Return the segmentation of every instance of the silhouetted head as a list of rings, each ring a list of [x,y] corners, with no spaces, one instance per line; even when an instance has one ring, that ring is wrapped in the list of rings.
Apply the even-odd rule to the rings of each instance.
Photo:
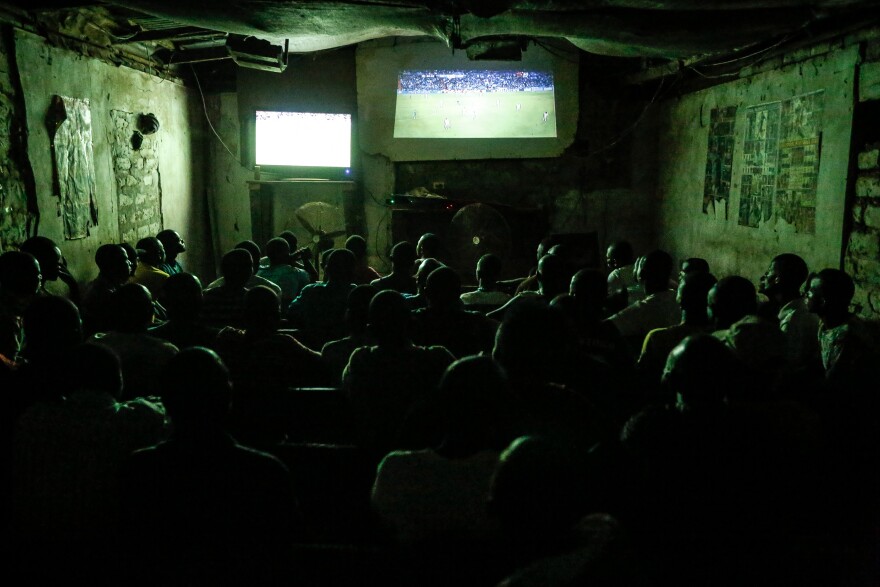
[[[225,286],[234,289],[242,289],[253,274],[253,260],[250,252],[242,248],[235,248],[225,254],[221,260],[221,272],[224,278]]]
[[[244,297],[245,307],[244,318],[247,331],[274,332],[279,328],[281,321],[280,299],[274,291],[267,287],[260,285],[247,291]]]
[[[609,271],[633,264],[635,260],[632,245],[626,241],[618,241],[608,247],[606,253],[606,263]]]
[[[280,237],[276,237],[268,241],[265,248],[266,250],[266,254],[272,266],[287,264],[289,264],[291,251],[288,241]]]
[[[434,270],[444,266],[441,262],[433,258],[426,258],[420,262],[415,274],[418,292],[424,293],[428,277]]]
[[[849,315],[849,307],[855,292],[855,287],[852,279],[846,272],[836,269],[828,268],[820,271],[811,278],[806,297],[808,309],[823,319],[830,318],[841,318]]]
[[[175,260],[178,255],[186,251],[186,243],[176,231],[170,229],[166,229],[159,232],[156,236],[157,239],[161,241],[164,247],[166,256],[166,261],[170,262]]]
[[[100,274],[105,278],[116,284],[122,284],[126,282],[130,275],[130,267],[127,254],[121,245],[114,244],[104,244],[99,247],[95,254],[95,262],[99,269]]]
[[[366,258],[367,250],[367,242],[361,235],[350,235],[345,242],[345,248],[353,253],[357,262],[360,262]]]
[[[296,251],[298,246],[298,238],[293,232],[288,230],[289,231],[284,231],[279,234],[279,237],[284,239],[288,242],[291,252]]]
[[[547,382],[558,381],[562,371],[561,367],[566,353],[567,339],[561,334],[566,332],[566,324],[565,317],[561,310],[536,302],[526,300],[510,308],[505,314],[504,318],[497,331],[492,357],[501,365],[513,382]]]
[[[431,257],[436,258],[442,256],[442,250],[443,246],[442,241],[439,236],[433,233],[424,233],[419,239],[415,250],[416,258],[427,258]]]
[[[441,452],[451,456],[463,457],[485,449],[503,450],[512,439],[505,437],[505,423],[501,419],[510,408],[512,401],[505,374],[497,363],[488,356],[472,356],[457,360],[448,366],[439,384],[439,398],[445,435]]]
[[[676,346],[669,354],[661,379],[663,386],[676,395],[678,408],[682,410],[716,408],[724,404],[727,397],[736,390],[741,380],[742,365],[736,358],[732,350],[716,337],[706,334],[691,335]]]
[[[37,297],[28,307],[23,315],[26,345],[24,354],[31,361],[41,363],[48,359],[55,361],[65,352],[80,344],[83,337],[82,324],[77,307],[68,299],[58,296]],[[52,364],[46,366],[52,368]]]
[[[391,250],[390,255],[393,271],[397,271],[411,273],[413,264],[418,256],[416,253],[416,249],[412,244],[407,241],[402,241],[395,244]]]
[[[73,393],[84,390],[89,391],[105,392],[117,399],[121,397],[123,382],[120,360],[114,351],[100,344],[94,343],[85,343],[77,346],[69,351],[64,358],[64,370],[69,376],[69,382]]]
[[[809,272],[806,262],[798,255],[791,253],[784,253],[773,258],[765,274],[760,277],[759,292],[776,301],[785,302],[800,297],[800,290],[807,278]]]
[[[164,379],[161,386],[161,397],[174,428],[175,436],[199,437],[219,432],[224,428],[231,405],[232,395],[232,387],[228,370],[218,355],[213,351],[203,347],[191,347],[181,351],[169,361],[164,373]]]
[[[38,292],[42,283],[41,268],[36,258],[28,253],[17,251],[8,251],[0,255],[0,291],[7,300],[19,309],[23,309]]]
[[[704,258],[688,258],[681,262],[679,274],[679,282],[683,279],[685,275],[693,273],[710,273],[709,263]]]
[[[572,277],[569,291],[571,296],[583,307],[589,308],[597,312],[601,312],[607,300],[608,294],[607,278],[602,270],[589,268],[580,270]]]
[[[476,272],[476,276],[482,287],[493,287],[500,277],[502,268],[502,259],[496,255],[490,253],[482,255],[477,263]]]
[[[154,309],[152,297],[148,289],[139,283],[129,283],[120,287],[113,295],[113,318],[114,330],[121,332],[145,332],[152,323],[154,316]]]
[[[536,261],[540,261],[541,258],[548,253],[550,248],[552,247],[553,238],[548,236],[543,238],[538,244],[536,248]]]
[[[164,247],[161,241],[155,237],[145,237],[138,241],[136,247],[138,251],[138,261],[155,267],[165,262],[166,257]]]
[[[326,256],[325,278],[328,282],[337,283],[352,283],[356,261],[353,253],[346,249],[335,249]]]
[[[559,449],[539,436],[522,436],[513,441],[501,455],[491,483],[488,507],[490,515],[499,521],[507,539],[520,547],[539,549],[565,541],[572,527],[582,514],[579,496],[580,488],[574,480],[578,474],[568,457]]]
[[[203,299],[203,292],[201,283],[195,275],[185,272],[172,275],[164,282],[160,295],[160,301],[165,308],[170,320],[191,321],[196,321],[200,315]]]
[[[688,320],[697,323],[708,323],[708,294],[712,287],[717,283],[717,279],[710,273],[700,272],[692,272],[684,275],[678,286],[677,299],[681,307],[682,311],[686,313]]]
[[[348,297],[345,319],[350,331],[354,334],[363,334],[366,330],[370,303],[378,291],[374,286],[367,284],[363,284],[355,287],[350,293]]]
[[[252,261],[252,270],[255,275],[258,270],[259,272],[260,265],[259,265],[262,253],[258,245],[253,240],[246,240],[238,243],[234,248],[246,250],[250,253]]]
[[[569,289],[571,276],[569,269],[563,259],[556,255],[548,253],[542,257],[538,264],[537,278],[540,285],[541,291],[547,299],[551,299],[557,295],[563,293],[567,293]]]
[[[33,236],[24,241],[20,247],[20,251],[33,255],[39,263],[43,281],[54,281],[58,279],[63,260],[62,254],[60,248],[49,238],[42,236]]]
[[[741,276],[730,276],[720,279],[710,290],[708,296],[708,306],[707,310],[709,319],[715,330],[728,329],[732,324],[746,316],[757,313],[757,301],[755,288],[751,281]]]
[[[127,243],[120,243],[120,245],[126,253],[128,259],[129,269],[129,275],[132,276],[134,275],[138,264],[138,255],[136,250],[131,244]]]
[[[638,265],[637,278],[643,285],[647,293],[655,293],[669,289],[669,282],[673,267],[673,261],[671,256],[664,251],[658,250],[654,250],[644,257],[643,261]]]
[[[375,295],[371,301],[368,312],[368,332],[380,346],[405,344],[409,342],[409,329],[411,314],[408,306],[402,294],[393,290],[384,290]]]
[[[448,267],[444,266],[436,269],[430,273],[426,281],[425,292],[429,307],[441,309],[447,309],[458,308],[461,304],[461,281],[456,271]]]

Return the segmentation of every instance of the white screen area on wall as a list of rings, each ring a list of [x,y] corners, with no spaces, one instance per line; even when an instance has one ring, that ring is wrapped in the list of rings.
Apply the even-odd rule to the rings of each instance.
[[[255,118],[255,161],[256,165],[303,167],[332,167],[347,168],[351,166],[352,115],[347,114],[273,111],[257,110]]]
[[[520,61],[470,60],[464,51],[452,51],[443,43],[431,39],[379,39],[359,44],[357,50],[358,147],[363,152],[383,156],[392,161],[419,161],[497,159],[511,159],[560,156],[573,141],[578,124],[579,69],[577,52],[550,51],[537,44],[530,44],[522,50]]]
[[[393,137],[398,138],[433,139],[466,138],[556,138],[556,116],[554,78],[551,71],[515,69],[499,70],[476,69],[400,70],[397,81],[396,102]]]

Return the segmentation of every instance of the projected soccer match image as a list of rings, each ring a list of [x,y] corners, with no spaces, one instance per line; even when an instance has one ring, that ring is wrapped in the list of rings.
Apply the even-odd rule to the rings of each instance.
[[[556,138],[556,115],[553,76],[550,72],[510,70],[406,70],[399,73],[393,138]]]

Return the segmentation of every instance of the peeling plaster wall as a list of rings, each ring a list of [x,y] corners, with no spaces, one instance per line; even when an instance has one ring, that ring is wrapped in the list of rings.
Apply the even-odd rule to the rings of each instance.
[[[238,97],[236,93],[227,92],[206,97],[207,112],[217,136],[212,132],[206,137],[207,167],[207,193],[215,255],[214,276],[218,275],[219,261],[223,253],[233,248],[238,242],[252,238],[249,194],[247,181],[253,179],[253,172],[240,164],[240,128],[238,112]]]
[[[757,283],[774,255],[784,252],[793,252],[803,257],[811,268],[839,267],[841,259],[853,113],[853,96],[858,46],[839,49],[818,57],[667,101],[649,126],[640,132],[640,141],[653,142],[657,155],[657,175],[656,194],[659,204],[659,215],[656,221],[659,245],[678,259],[694,256],[707,258],[716,276],[740,274]],[[821,155],[816,196],[816,234],[798,233],[783,221],[765,222],[758,229],[739,225],[738,218],[745,110],[749,106],[787,99],[818,90],[825,90],[821,145]],[[729,212],[726,219],[719,206],[717,213],[702,211],[710,115],[711,109],[738,106],[736,124]]]
[[[120,242],[117,187],[113,171],[112,143],[114,134],[111,111],[154,113],[160,122],[161,142],[156,156],[161,183],[161,214],[163,227],[177,230],[188,243],[188,251],[179,257],[185,268],[202,277],[209,272],[211,253],[208,227],[205,221],[201,113],[197,96],[178,83],[100,61],[50,46],[41,37],[21,31],[15,31],[16,53],[26,107],[29,133],[28,154],[34,171],[40,217],[38,232],[58,243],[74,276],[83,284],[95,277],[94,253],[101,244]],[[58,199],[53,193],[50,137],[45,121],[52,95],[89,99],[90,104],[94,159],[97,189],[98,225],[91,228],[89,237],[78,240],[63,240],[62,218],[58,214]]]

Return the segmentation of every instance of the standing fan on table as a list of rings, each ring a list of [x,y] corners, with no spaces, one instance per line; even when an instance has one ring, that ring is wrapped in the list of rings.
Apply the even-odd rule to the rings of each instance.
[[[490,205],[477,203],[464,206],[453,216],[447,234],[447,246],[456,263],[457,268],[462,275],[473,275],[477,262],[482,255],[492,253],[505,260],[509,257],[512,247],[512,233],[509,225],[501,213]]]
[[[288,223],[295,227],[293,231],[297,236],[299,242],[310,249],[315,260],[315,268],[321,272],[321,256],[328,250],[343,246],[344,242],[336,242],[347,235],[342,207],[322,202],[309,202],[299,207],[294,213],[297,223]]]

